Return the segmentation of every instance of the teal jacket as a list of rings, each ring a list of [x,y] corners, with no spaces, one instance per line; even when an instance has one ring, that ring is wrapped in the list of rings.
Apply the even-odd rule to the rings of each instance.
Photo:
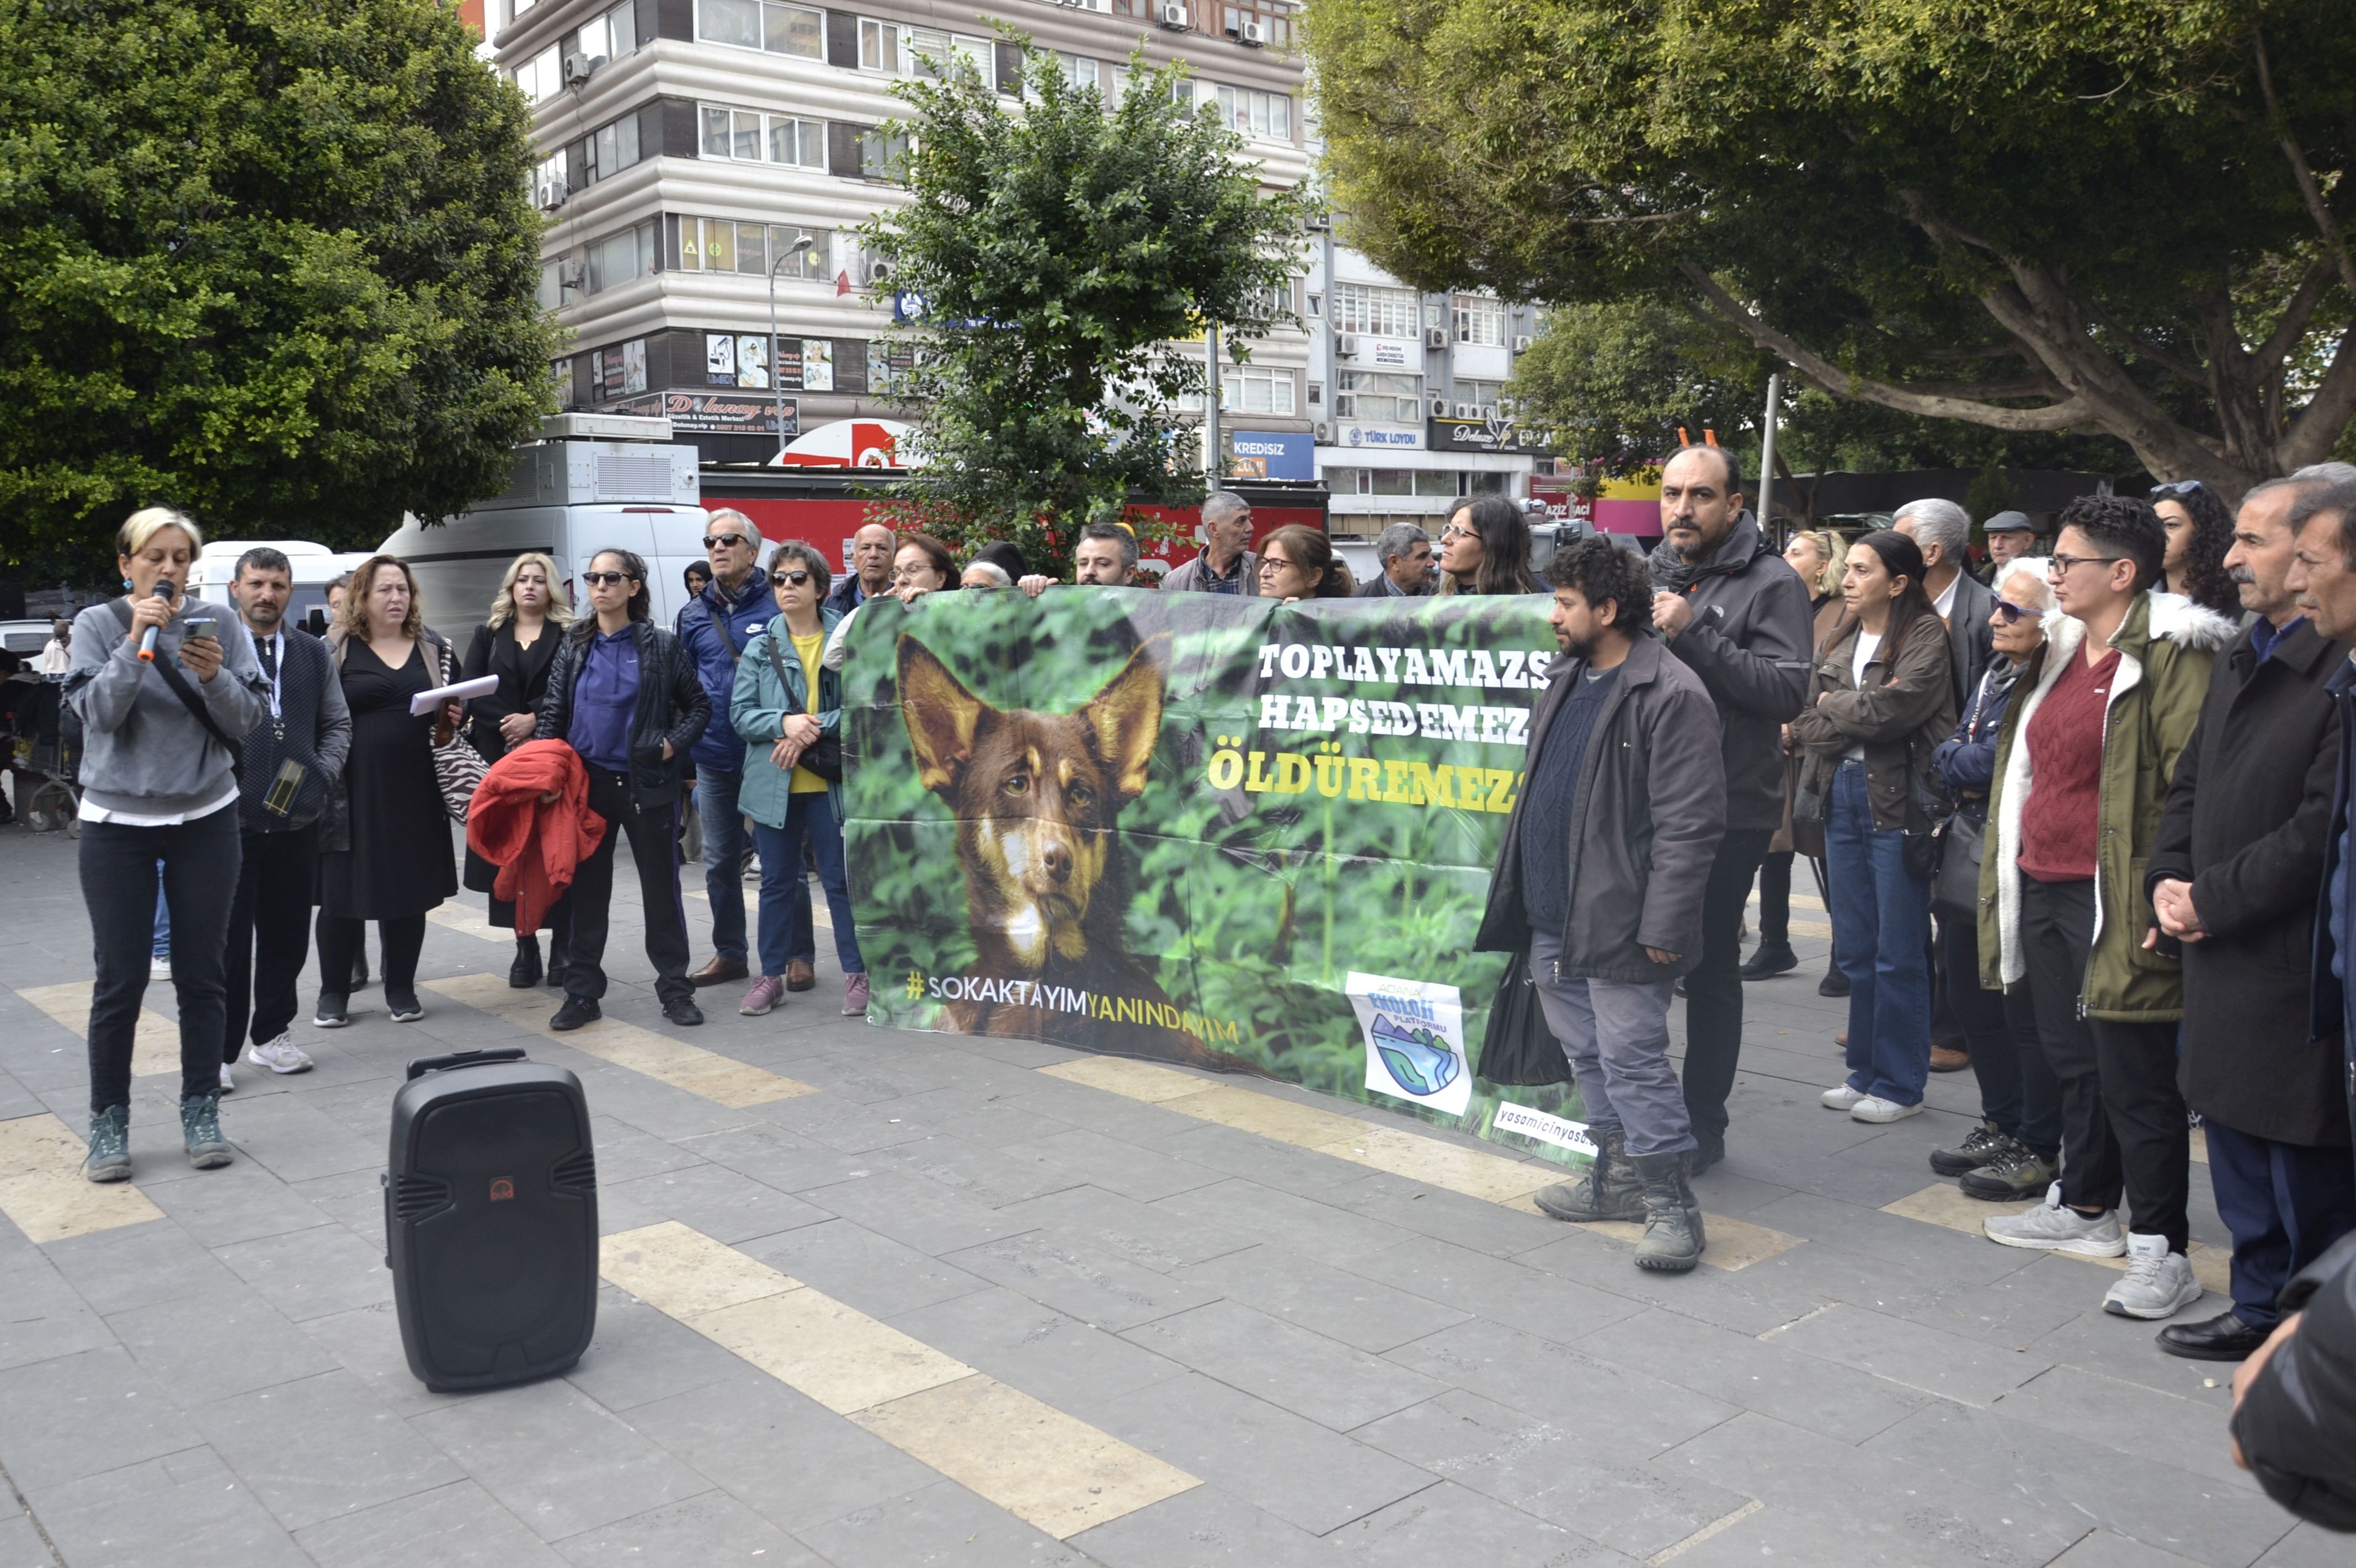
[[[790,792],[790,770],[780,770],[770,760],[771,745],[783,735],[783,720],[789,715],[809,712],[806,674],[784,624],[784,615],[778,613],[752,636],[737,663],[729,708],[732,727],[746,744],[738,802],[740,809],[758,824],[783,827]],[[822,735],[841,737],[841,700],[839,673],[821,668],[818,719]],[[826,794],[837,826],[842,821],[841,785],[831,783]],[[830,633],[841,618],[838,612],[821,607],[822,628]],[[770,651],[773,642],[782,660],[783,680]]]

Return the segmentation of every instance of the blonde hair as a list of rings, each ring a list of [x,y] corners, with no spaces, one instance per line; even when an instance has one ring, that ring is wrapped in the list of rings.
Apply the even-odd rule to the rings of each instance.
[[[126,559],[137,556],[146,548],[155,534],[166,528],[178,528],[189,539],[192,558],[202,551],[203,540],[198,526],[182,511],[166,507],[148,507],[135,511],[122,524],[117,536],[118,557]]]
[[[562,628],[570,625],[573,612],[557,590],[561,576],[553,560],[544,553],[534,551],[518,555],[507,569],[489,612],[487,625],[495,630],[514,617],[513,588],[522,570],[535,564],[541,569],[549,586],[549,604],[544,613],[547,620]]]
[[[404,560],[395,556],[380,553],[368,559],[351,572],[348,590],[336,615],[336,626],[347,635],[367,640],[366,605],[380,569],[389,566],[400,571],[410,590],[410,604],[401,629],[403,635],[415,639],[423,634],[422,599],[412,572]]]
[[[1839,547],[1838,536],[1830,529],[1810,529],[1795,531],[1793,539],[1807,539],[1815,548],[1824,563],[1815,578],[1810,584],[1813,592],[1823,595],[1837,595],[1840,591],[1840,581],[1845,553]]]

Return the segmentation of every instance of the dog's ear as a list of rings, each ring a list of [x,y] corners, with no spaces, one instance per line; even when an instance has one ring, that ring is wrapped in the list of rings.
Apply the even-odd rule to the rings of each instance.
[[[905,635],[897,642],[898,688],[904,720],[917,763],[920,783],[928,790],[940,793],[950,787],[972,754],[979,720],[987,705],[968,690],[926,646]]]
[[[1122,669],[1078,713],[1095,735],[1098,754],[1113,771],[1116,791],[1124,801],[1135,800],[1146,787],[1151,757],[1158,742],[1164,693],[1164,664],[1171,639],[1165,634],[1149,639],[1138,648]]]

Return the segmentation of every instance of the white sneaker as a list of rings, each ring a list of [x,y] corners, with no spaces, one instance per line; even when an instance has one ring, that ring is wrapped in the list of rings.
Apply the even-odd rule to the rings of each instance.
[[[151,957],[150,979],[160,978],[168,979],[171,976],[171,965],[168,956]]]
[[[2170,1251],[2165,1237],[2133,1232],[2126,1237],[2127,1265],[2124,1277],[2104,1295],[2104,1307],[2108,1313],[2142,1319],[2163,1319],[2201,1298],[2204,1287],[2192,1272],[2187,1255]]]
[[[1858,1100],[1850,1109],[1851,1117],[1861,1122],[1882,1124],[1893,1123],[1922,1113],[1924,1106],[1920,1103],[1905,1104],[1882,1097],[1869,1094]]]
[[[1984,1233],[1991,1240],[2008,1246],[2100,1257],[2118,1257],[2128,1249],[2115,1210],[2094,1217],[2083,1216],[2062,1201],[2062,1185],[2057,1179],[2049,1189],[2045,1203],[2016,1214],[1991,1217],[1983,1221]]]
[[[220,1071],[220,1092],[225,1094],[234,1091],[235,1085],[230,1066],[224,1062]]]
[[[1822,1104],[1826,1108],[1837,1111],[1849,1111],[1872,1097],[1845,1083],[1824,1092],[1820,1098]]]
[[[290,1035],[283,1033],[278,1038],[266,1043],[252,1047],[248,1053],[251,1059],[274,1073],[290,1074],[310,1071],[314,1065],[313,1060],[299,1047],[293,1043]]]

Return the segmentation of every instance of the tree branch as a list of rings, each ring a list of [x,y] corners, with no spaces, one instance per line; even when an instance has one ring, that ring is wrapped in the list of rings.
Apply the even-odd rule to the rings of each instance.
[[[2284,315],[2268,339],[2254,352],[2253,357],[2269,376],[2276,374],[2301,339],[2332,275],[2333,268],[2327,262],[2319,261],[2313,264],[2286,305]]]
[[[2192,385],[2207,389],[2211,389],[2211,379],[2208,371],[2190,363],[2158,345],[2143,333],[2115,320],[2098,303],[2089,300],[2084,306],[2092,319],[2132,346],[2136,352]]]
[[[2067,430],[2092,421],[2094,410],[2079,395],[2043,407],[2025,409],[2007,408],[1975,399],[1919,390],[1850,374],[1815,354],[1739,304],[1703,267],[1680,258],[1677,267],[1715,311],[1751,337],[1754,343],[1775,353],[1831,394],[1927,417],[1955,419],[1999,429],[2026,432]]]
[[[2253,34],[2257,74],[2266,108],[2304,200],[2351,294],[2356,294],[2356,260],[2331,213],[2302,149],[2292,133],[2275,91],[2262,30],[2254,28]]]
[[[2356,325],[2351,325],[2341,336],[2331,365],[2305,408],[2276,445],[2277,466],[2285,473],[2327,459],[2356,411]]]

